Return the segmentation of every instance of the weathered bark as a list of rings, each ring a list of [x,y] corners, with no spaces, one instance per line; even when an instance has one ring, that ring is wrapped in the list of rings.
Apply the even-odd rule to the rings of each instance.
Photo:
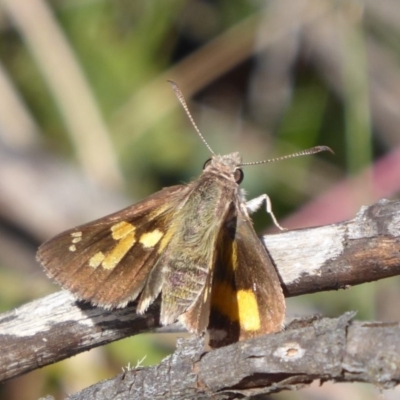
[[[245,398],[286,390],[296,390],[309,384],[314,380],[344,382],[371,382],[382,388],[390,388],[400,383],[400,324],[366,323],[350,321],[354,313],[347,313],[337,319],[319,318],[294,322],[284,332],[234,344],[203,354],[203,339],[194,337],[188,340],[179,340],[177,351],[155,367],[140,368],[125,372],[110,380],[101,382],[69,397],[70,400],[131,399],[230,399]]]

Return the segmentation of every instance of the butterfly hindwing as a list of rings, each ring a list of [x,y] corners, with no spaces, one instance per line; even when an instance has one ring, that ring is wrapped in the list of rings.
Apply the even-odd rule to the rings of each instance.
[[[252,224],[246,215],[239,211],[236,218],[228,223],[222,232],[219,241],[219,250],[216,263],[212,291],[210,322],[208,327],[210,334],[210,346],[215,347],[220,347],[240,340],[244,340],[262,334],[276,332],[282,330],[285,313],[285,302],[278,275],[270,258],[255,232]]]

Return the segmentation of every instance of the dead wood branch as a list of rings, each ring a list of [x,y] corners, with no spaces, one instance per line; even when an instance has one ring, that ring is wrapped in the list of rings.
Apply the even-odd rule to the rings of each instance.
[[[206,399],[221,400],[245,398],[286,390],[298,390],[318,378],[323,382],[329,380],[337,382],[369,382],[387,389],[398,384],[400,380],[400,324],[364,323],[350,321],[354,313],[347,313],[337,319],[321,318],[293,322],[284,332],[238,343],[203,354],[203,339],[194,337],[188,340],[180,340],[176,352],[157,366],[132,370],[121,374],[113,379],[101,382],[69,397],[69,400],[134,399]]]

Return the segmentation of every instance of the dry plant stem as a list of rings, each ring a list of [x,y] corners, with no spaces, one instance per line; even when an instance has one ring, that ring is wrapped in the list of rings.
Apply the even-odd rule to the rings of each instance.
[[[113,124],[114,128],[122,132],[134,132],[136,138],[140,136],[176,106],[176,102],[172,101],[170,91],[165,82],[169,80],[174,80],[179,84],[188,99],[213,81],[251,56],[255,52],[254,44],[255,38],[261,22],[265,27],[262,38],[258,38],[256,52],[260,52],[299,29],[299,25],[312,23],[325,14],[332,8],[329,4],[324,8],[308,8],[302,7],[303,1],[297,8],[295,3],[291,2],[289,7],[285,7],[291,11],[284,15],[273,14],[267,21],[261,20],[258,14],[248,17],[199,49],[163,73],[136,93],[116,114],[116,118]],[[151,118],[143,118],[143,115],[149,115]],[[157,110],[156,116],[154,110]]]
[[[17,0],[2,0],[1,5],[3,10],[12,21],[18,32],[25,42],[56,102],[82,165],[88,175],[99,182],[114,187],[122,184],[122,178],[109,137],[109,133],[81,67],[78,62],[73,50],[51,10],[50,6],[44,0],[32,0],[28,2]]]
[[[363,208],[353,220],[334,225],[288,232],[264,237],[269,252],[278,268],[286,294],[290,296],[325,290],[332,290],[400,274],[400,260],[398,256],[400,247],[400,202],[383,200],[372,206]],[[27,304],[0,316],[0,382],[43,366],[56,362],[94,347],[142,332],[149,331],[159,326],[157,307],[152,307],[146,315],[141,316],[135,315],[135,305],[120,310],[108,311],[85,304],[75,302],[74,298],[68,292],[62,291]],[[247,346],[244,342],[237,346]]]

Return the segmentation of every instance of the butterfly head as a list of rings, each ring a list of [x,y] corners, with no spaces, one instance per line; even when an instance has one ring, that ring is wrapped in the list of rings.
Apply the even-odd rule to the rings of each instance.
[[[237,152],[226,155],[214,155],[209,159],[205,163],[203,168],[204,172],[212,173],[221,176],[223,176],[227,179],[233,181],[238,184],[242,183],[243,177],[243,172],[240,167],[242,162],[241,155]]]

